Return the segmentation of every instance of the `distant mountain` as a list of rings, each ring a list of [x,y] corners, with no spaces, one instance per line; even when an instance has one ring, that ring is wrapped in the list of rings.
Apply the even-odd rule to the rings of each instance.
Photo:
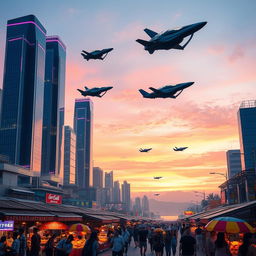
[[[160,201],[153,199],[149,199],[150,211],[160,215],[163,216],[176,216],[182,214],[184,210],[186,210],[192,204],[189,202],[183,202],[179,203],[175,202],[170,202]]]

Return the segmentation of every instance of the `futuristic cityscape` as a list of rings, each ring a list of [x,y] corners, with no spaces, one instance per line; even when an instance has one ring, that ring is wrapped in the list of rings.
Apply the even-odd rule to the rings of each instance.
[[[28,0],[23,3],[16,0],[1,4],[0,32],[0,79],[2,83],[0,89],[0,255],[19,256],[86,256],[131,255],[182,256],[256,255],[256,125],[255,64],[256,54],[254,29],[256,22],[255,14],[256,4],[253,0],[231,2],[207,2],[200,0],[188,4],[163,0],[146,4],[146,0],[119,3],[113,0],[108,2],[56,1],[35,2]]]

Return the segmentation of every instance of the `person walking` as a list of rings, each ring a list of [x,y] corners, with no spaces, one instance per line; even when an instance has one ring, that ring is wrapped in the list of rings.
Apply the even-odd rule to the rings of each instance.
[[[34,227],[33,230],[33,234],[31,238],[31,245],[30,256],[38,256],[41,249],[41,238],[39,234],[38,233],[38,228]]]
[[[139,244],[139,241],[138,243],[139,239],[138,236],[139,230],[137,225],[135,225],[133,235],[134,240],[135,248],[137,248]]]
[[[172,232],[171,241],[171,245],[173,256],[175,256],[176,252],[177,244],[177,230],[173,230]]]
[[[180,247],[181,255],[184,256],[193,256],[195,254],[196,240],[191,235],[190,228],[188,227],[184,230],[183,235],[180,240]]]
[[[166,256],[171,256],[171,250],[172,242],[171,244],[172,240],[172,237],[171,232],[169,229],[166,233],[165,240],[164,238],[164,243],[166,254]]]
[[[18,256],[19,255],[20,245],[20,240],[18,238],[18,232],[13,232],[13,242],[11,248],[10,255],[14,256]]]
[[[219,232],[217,235],[217,238],[215,242],[215,256],[231,256],[232,254],[230,252],[227,242],[225,240],[225,234],[223,232]]]
[[[5,256],[6,254],[6,236],[2,236],[0,240],[0,256]]]
[[[112,252],[112,256],[123,256],[123,252],[125,243],[123,238],[120,234],[118,230],[115,230],[114,235],[114,236],[111,241]]]
[[[122,234],[124,241],[125,245],[124,243],[124,254],[127,255],[129,242],[130,238],[130,234],[126,228],[124,226],[122,229]]]
[[[45,245],[45,252],[46,256],[54,256],[55,242],[56,241],[54,241],[57,235],[57,234],[54,233],[48,240]]]
[[[147,244],[148,230],[146,230],[145,225],[141,225],[140,229],[138,233],[139,243],[140,250],[140,254],[141,256],[145,256],[147,249]]]
[[[56,256],[68,256],[71,252],[73,248],[72,242],[74,239],[73,235],[70,235],[66,238],[68,239],[63,239],[57,244],[56,249]]]
[[[154,244],[153,246],[156,256],[162,256],[163,254],[164,245],[163,234],[159,232],[155,234],[154,239]]]
[[[149,232],[148,237],[148,241],[150,245],[150,248],[152,254],[153,252],[153,247],[154,237],[155,233],[154,235],[154,230],[152,227],[151,230]]]
[[[206,256],[214,256],[215,254],[215,245],[216,233],[215,231],[211,231],[210,234],[207,234],[208,237],[206,239]]]
[[[26,256],[27,244],[26,238],[24,234],[24,230],[25,229],[21,228],[19,230],[20,249],[19,252],[19,256]]]
[[[239,247],[238,256],[246,256],[248,255],[248,251],[250,246],[252,242],[251,239],[252,241],[252,234],[250,233],[245,233],[243,239],[243,244]]]
[[[197,229],[195,229],[196,246],[198,253],[203,252],[203,233],[202,235],[203,229],[202,231],[200,224],[199,226],[198,224]]]
[[[95,232],[95,231],[91,233],[90,237],[86,242],[84,247],[83,250],[82,256],[97,256],[99,247],[97,232]]]

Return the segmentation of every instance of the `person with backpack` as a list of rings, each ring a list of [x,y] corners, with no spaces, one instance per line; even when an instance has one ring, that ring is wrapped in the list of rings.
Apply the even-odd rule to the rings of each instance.
[[[56,256],[68,256],[71,252],[73,248],[72,242],[74,239],[73,235],[69,235],[67,239],[63,239],[57,244],[56,249]]]
[[[122,229],[122,234],[124,241],[125,245],[124,246],[124,251],[125,255],[127,255],[129,242],[130,238],[130,234],[126,228],[124,226]]]
[[[82,256],[97,256],[99,247],[97,232],[93,231],[95,232],[92,232],[89,239],[87,240],[83,249]]]
[[[27,242],[26,238],[24,234],[24,230],[25,229],[21,228],[19,230],[20,249],[19,252],[19,256],[26,256],[27,246]]]

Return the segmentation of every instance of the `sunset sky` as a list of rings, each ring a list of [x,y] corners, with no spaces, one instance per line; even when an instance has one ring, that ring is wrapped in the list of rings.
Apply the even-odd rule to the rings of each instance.
[[[36,15],[46,29],[48,35],[59,35],[67,47],[66,94],[66,124],[72,125],[72,120],[74,109],[74,99],[80,97],[77,88],[100,86],[114,86],[103,98],[93,98],[94,106],[93,154],[94,166],[98,166],[107,171],[113,170],[116,178],[120,181],[126,180],[132,184],[133,196],[146,194],[152,197],[155,192],[160,192],[159,200],[174,201],[184,201],[195,200],[194,190],[210,192],[219,192],[218,185],[225,181],[223,176],[209,175],[211,171],[226,172],[225,150],[240,148],[237,125],[237,111],[241,102],[245,100],[255,99],[256,89],[256,0],[219,0],[211,1],[202,0],[186,1],[160,0],[156,1],[146,0],[61,0],[28,1],[10,0],[0,2],[0,80],[2,82],[7,20],[30,14]],[[135,40],[139,38],[149,40],[143,29],[147,27],[158,32],[198,22],[207,21],[207,25],[196,33],[185,50],[156,51],[153,55],[148,54]],[[155,87],[189,81],[194,81],[194,85],[187,89],[176,99],[143,99],[137,90],[141,88]],[[82,49],[89,51],[111,47],[115,48],[104,61],[85,61],[80,54]],[[185,152],[175,152],[171,149],[175,146],[189,146]],[[137,152],[140,147],[153,147],[152,151],[148,153]],[[152,179],[155,175],[165,177],[157,182]]]

